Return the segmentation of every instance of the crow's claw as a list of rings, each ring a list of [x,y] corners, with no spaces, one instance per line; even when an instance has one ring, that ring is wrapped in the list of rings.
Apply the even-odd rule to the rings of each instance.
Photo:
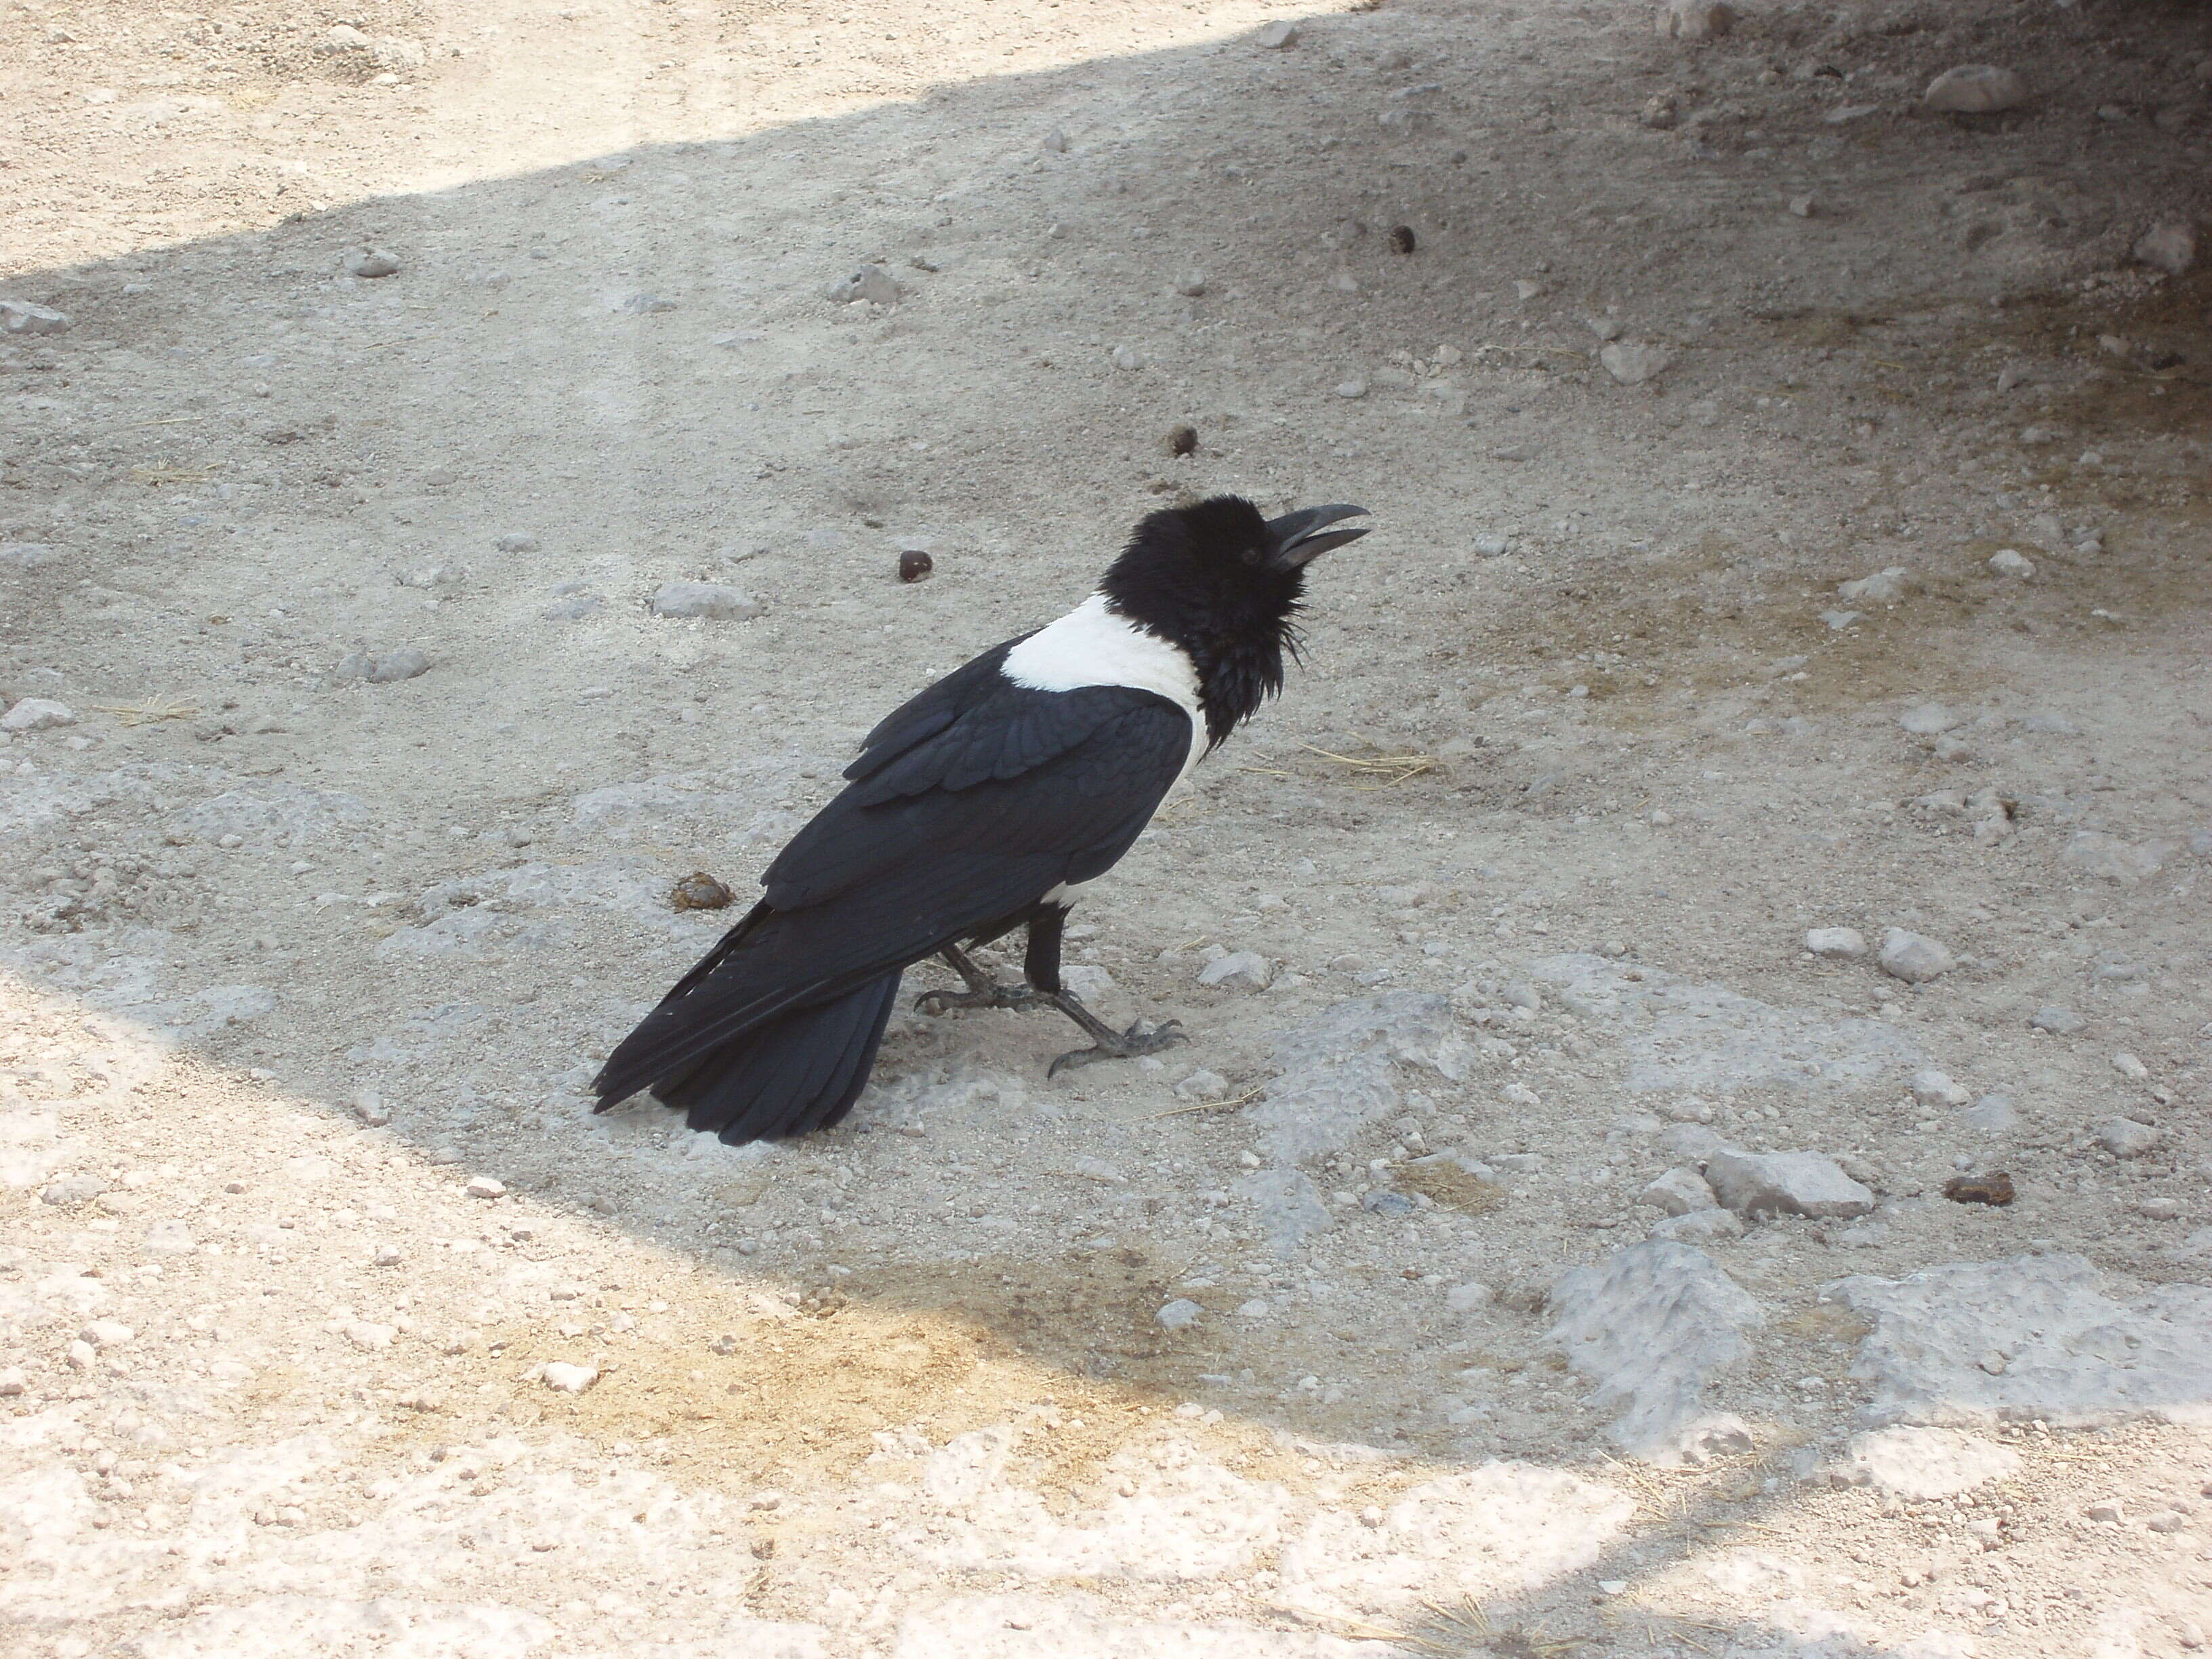
[[[1062,1053],[1049,1066],[1047,1077],[1055,1076],[1064,1069],[1072,1069],[1108,1059],[1128,1059],[1150,1054],[1190,1040],[1178,1022],[1172,1020],[1149,1030],[1142,1020],[1132,1024],[1126,1031],[1104,1036],[1093,1047]]]

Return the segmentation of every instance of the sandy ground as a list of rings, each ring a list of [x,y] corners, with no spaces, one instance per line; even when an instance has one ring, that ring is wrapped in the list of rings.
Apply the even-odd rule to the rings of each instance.
[[[2204,15],[2152,3],[1755,5],[1723,40],[1662,40],[1641,5],[1018,3],[369,4],[351,13],[21,3],[0,17],[0,295],[68,316],[0,349],[0,1645],[9,1656],[1134,1659],[1451,1655],[2164,1656],[2198,1649],[2212,1617],[2212,893],[2204,279],[2135,257],[2139,237],[2206,207]],[[745,890],[878,714],[937,672],[1074,603],[1141,512],[1209,490],[1370,506],[1380,532],[1323,564],[1290,692],[1207,764],[1076,921],[1080,983],[1110,1015],[1182,1018],[1195,1041],[1165,1059],[1044,1079],[1073,1032],[1042,1016],[902,1016],[850,1124],[793,1146],[731,1152],[643,1108],[592,1120],[580,1089],[609,1045],[726,921],[667,901],[695,869]],[[2009,66],[2029,97],[2004,114],[1931,113],[1920,92],[1958,63]],[[680,580],[741,589],[747,618],[672,620],[649,601]],[[1936,940],[1954,965],[1914,982],[1876,965],[1888,928]],[[1819,1155],[1762,1199],[1725,1173],[1767,1150]],[[2003,1172],[2009,1206],[1952,1201],[1946,1182]],[[873,263],[896,304],[825,297]],[[1813,955],[1815,927],[1858,929],[1868,955]]]

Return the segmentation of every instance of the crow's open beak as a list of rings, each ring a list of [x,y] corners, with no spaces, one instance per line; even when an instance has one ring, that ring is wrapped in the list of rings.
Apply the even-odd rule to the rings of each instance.
[[[1346,544],[1367,533],[1372,526],[1329,531],[1324,528],[1347,518],[1367,515],[1367,509],[1346,504],[1333,504],[1299,510],[1270,520],[1267,526],[1273,545],[1272,561],[1279,567],[1299,569],[1322,553]]]

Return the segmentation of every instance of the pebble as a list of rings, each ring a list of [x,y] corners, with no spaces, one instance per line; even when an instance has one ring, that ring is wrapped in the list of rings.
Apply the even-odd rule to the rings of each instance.
[[[1170,429],[1168,439],[1168,447],[1170,455],[1178,458],[1187,457],[1194,453],[1199,447],[1199,435],[1194,427],[1184,422]]]
[[[1491,1285],[1478,1280],[1470,1280],[1454,1286],[1446,1292],[1446,1305],[1451,1311],[1463,1313],[1474,1311],[1489,1305],[1495,1300],[1495,1292]]]
[[[1908,572],[1905,567],[1891,567],[1863,578],[1839,584],[1837,591],[1839,597],[1848,604],[1892,603],[1902,598],[1906,591]]]
[[[1668,131],[1674,127],[1680,118],[1680,100],[1673,93],[1661,93],[1650,97],[1639,111],[1639,121],[1645,127],[1659,131]]]
[[[1608,343],[1618,339],[1622,332],[1622,325],[1616,318],[1601,315],[1594,315],[1584,318],[1585,325],[1600,342]]]
[[[1818,957],[1855,959],[1863,957],[1867,950],[1866,939],[1858,930],[1845,926],[1810,929],[1804,936],[1804,948]]]
[[[386,1244],[376,1247],[372,1258],[372,1265],[378,1267],[397,1267],[404,1261],[403,1253],[397,1246]]]
[[[556,601],[540,612],[542,618],[550,621],[578,621],[597,614],[605,610],[606,603],[605,597],[581,583],[562,583],[555,587]]]
[[[17,1366],[0,1367],[0,1397],[16,1397],[27,1391],[27,1381],[24,1370]]]
[[[1046,133],[1042,142],[1042,146],[1046,151],[1055,154],[1066,154],[1070,148],[1068,137],[1062,129],[1056,126]]]
[[[597,1367],[558,1361],[546,1364],[540,1373],[545,1386],[556,1391],[579,1395],[599,1381],[599,1373]]]
[[[1665,370],[1673,362],[1673,355],[1667,349],[1654,344],[1613,342],[1601,347],[1599,355],[1601,364],[1616,381],[1624,385],[1638,385],[1649,381]]]
[[[2035,567],[2033,562],[2015,550],[2003,549],[1992,555],[1988,562],[1989,568],[1998,576],[2025,580],[2032,579],[2034,574]]]
[[[1178,1331],[1186,1328],[1196,1322],[1202,1315],[1203,1310],[1200,1304],[1188,1298],[1176,1298],[1168,1302],[1158,1310],[1155,1316],[1156,1322],[1167,1331]]]
[[[107,1190],[106,1184],[97,1177],[84,1173],[64,1176],[47,1186],[40,1194],[41,1202],[60,1208],[74,1208],[97,1198]]]
[[[1353,378],[1338,383],[1334,388],[1334,395],[1346,399],[1358,399],[1366,397],[1370,389],[1368,381],[1363,378]]]
[[[1668,0],[1656,13],[1655,27],[1658,38],[1697,42],[1719,39],[1730,33],[1736,19],[1736,11],[1723,0]]]
[[[1959,1120],[1962,1126],[1979,1131],[1992,1133],[2007,1132],[2019,1126],[2020,1116],[2011,1100],[2006,1096],[1993,1093],[1985,1096],[1961,1114]]]
[[[1510,540],[1506,535],[1498,532],[1482,532],[1475,535],[1471,541],[1471,550],[1478,556],[1486,558],[1503,556],[1510,550]]]
[[[825,294],[832,302],[847,303],[860,301],[886,306],[896,305],[902,293],[896,281],[879,265],[869,264],[859,268],[829,285]]]
[[[1377,1188],[1366,1193],[1361,1200],[1361,1206],[1370,1213],[1388,1217],[1401,1218],[1416,1213],[1419,1206],[1415,1200],[1405,1194],[1385,1188]]]
[[[1182,297],[1194,298],[1203,296],[1206,291],[1206,282],[1202,273],[1194,270],[1184,274],[1176,280],[1174,285],[1175,292]]]
[[[360,278],[378,279],[395,274],[400,270],[400,262],[395,255],[387,250],[372,247],[356,250],[345,256],[343,267],[347,275]]]
[[[430,664],[425,652],[410,647],[376,654],[364,649],[354,651],[340,662],[333,675],[338,680],[362,680],[374,684],[389,684],[416,678],[426,672]]]
[[[1401,224],[1393,227],[1389,234],[1389,242],[1394,252],[1401,255],[1410,255],[1416,252],[1419,241],[1416,234],[1410,226]]]
[[[1285,49],[1296,44],[1299,38],[1299,32],[1295,25],[1286,21],[1276,21],[1263,26],[1255,37],[1256,44],[1262,48],[1272,50]]]
[[[107,1349],[125,1346],[134,1340],[137,1332],[131,1327],[115,1320],[93,1320],[83,1327],[79,1333],[79,1340],[88,1343],[96,1349]]]
[[[1929,108],[1942,112],[1967,113],[1991,113],[2012,108],[2025,101],[2027,91],[2020,77],[2010,70],[1984,64],[1954,66],[1937,76],[1927,88],[1923,100]]]
[[[1786,1212],[1819,1218],[1850,1218],[1870,1213],[1875,1203],[1873,1192],[1845,1174],[1833,1158],[1803,1152],[1754,1153],[1723,1146],[1706,1160],[1705,1175],[1723,1206],[1748,1217]]]
[[[2163,1141],[2162,1132],[2155,1127],[2126,1117],[2116,1117],[2101,1125],[2096,1133],[2097,1144],[2118,1159],[2130,1159],[2144,1156],[2157,1148]]]
[[[1175,1085],[1174,1091],[1178,1097],[1187,1101],[1218,1101],[1227,1097],[1230,1085],[1225,1079],[1215,1072],[1203,1069],[1193,1073]]]
[[[1893,927],[1886,931],[1879,957],[1880,966],[1893,977],[1915,984],[1930,981],[1956,967],[1956,958],[1946,947],[1925,936]]]
[[[1248,951],[1230,953],[1206,964],[1198,974],[1199,983],[1208,986],[1224,986],[1234,990],[1264,991],[1272,983],[1275,970],[1273,964],[1261,954]]]
[[[1109,355],[1109,361],[1115,370],[1133,371],[1144,368],[1146,361],[1143,354],[1135,348],[1126,343],[1115,345]]]
[[[1914,1073],[1910,1083],[1911,1091],[1917,1103],[1922,1106],[1954,1108],[1966,1106],[1972,1097],[1970,1091],[1955,1082],[1947,1073],[1936,1068],[1924,1068]]]
[[[1659,1221],[1651,1228],[1650,1237],[1696,1246],[1741,1238],[1746,1231],[1744,1222],[1735,1212],[1725,1208],[1717,1207],[1690,1212]]]
[[[536,536],[518,532],[504,534],[499,537],[495,544],[497,551],[510,554],[532,553],[539,550],[541,544]]]
[[[678,880],[672,890],[669,899],[670,907],[679,910],[716,909],[726,908],[734,901],[734,895],[726,884],[708,872],[695,872]]]
[[[1803,219],[1808,219],[1816,216],[1820,210],[1816,198],[1809,195],[1801,195],[1791,198],[1788,204],[1788,210],[1792,216]]]
[[[2195,264],[2197,252],[2197,236],[2195,226],[2185,219],[2168,219],[2148,229],[2133,245],[2133,257],[2139,262],[2177,276],[2185,273]]]
[[[343,1326],[343,1334],[353,1346],[364,1351],[377,1351],[389,1348],[398,1334],[395,1326],[371,1322],[351,1322]]]
[[[29,732],[74,725],[77,718],[73,710],[58,701],[35,697],[26,697],[15,703],[0,720],[0,729],[10,732]]]
[[[9,299],[0,299],[0,332],[18,336],[57,336],[66,332],[72,325],[72,318],[60,311],[32,302]]]
[[[496,1200],[506,1195],[508,1189],[502,1182],[487,1176],[478,1176],[469,1179],[464,1190],[470,1196],[484,1200]]]
[[[1986,1174],[1958,1176],[1946,1182],[1942,1190],[1946,1200],[1962,1204],[1976,1204],[2000,1207],[2012,1205],[2016,1196],[2014,1183],[2008,1172],[1997,1171]]]
[[[1638,1203],[1664,1211],[1670,1218],[1714,1207],[1718,1201],[1711,1187],[1696,1170],[1678,1167],[1665,1172],[1648,1183],[1638,1194]]]
[[[2178,1218],[2183,1212],[2182,1201],[2171,1196],[2160,1196],[2140,1200],[2133,1206],[2136,1213],[2149,1220],[2169,1221]]]
[[[653,616],[678,619],[698,618],[720,621],[747,621],[763,615],[763,606],[756,599],[736,587],[720,584],[688,581],[665,583],[653,595],[649,606]]]
[[[1922,736],[1936,736],[1951,730],[1961,724],[1960,717],[1944,705],[1929,702],[1909,708],[1899,717],[1898,725],[1908,733]]]
[[[39,568],[52,562],[59,556],[60,550],[51,544],[17,543],[0,546],[0,570],[27,570]]]
[[[1543,284],[1534,281],[1523,279],[1515,281],[1514,286],[1517,300],[1524,302],[1540,296],[1544,292]]]
[[[2057,1036],[2068,1036],[2080,1031],[2087,1023],[2085,1018],[2075,1011],[2056,1005],[2044,1005],[2029,1018],[2030,1028]]]
[[[1832,609],[1820,612],[1821,621],[1832,631],[1842,631],[1860,620],[1863,613],[1859,611]]]
[[[2113,1069],[2124,1077],[2134,1081],[2144,1081],[2148,1075],[2148,1069],[2142,1061],[2132,1053],[2124,1051],[2114,1054],[2111,1062]]]
[[[628,315],[647,315],[665,313],[678,309],[678,301],[666,299],[649,291],[640,291],[627,295],[613,307],[619,313]]]

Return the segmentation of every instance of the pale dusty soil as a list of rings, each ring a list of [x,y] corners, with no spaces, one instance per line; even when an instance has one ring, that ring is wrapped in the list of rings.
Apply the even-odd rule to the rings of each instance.
[[[1759,7],[1716,46],[1662,43],[1641,6],[1411,3],[1304,17],[1288,50],[1255,43],[1279,4],[379,5],[355,13],[21,3],[0,16],[0,292],[70,313],[67,335],[0,343],[0,545],[53,551],[0,562],[0,696],[64,702],[76,724],[0,739],[0,1647],[10,1655],[711,1656],[2170,1655],[2212,1622],[2212,1388],[2159,1412],[2050,1425],[1963,1417],[2018,1468],[1947,1504],[1829,1479],[1875,1411],[1859,1317],[1823,1286],[2036,1251],[2081,1254],[2119,1303],[2205,1283],[2212,1150],[2212,637],[2206,611],[2206,285],[2129,261],[2146,226],[2206,207],[2205,16],[2166,5]],[[851,1125],[793,1146],[732,1153],[645,1109],[590,1119],[582,1081],[724,921],[665,903],[694,868],[744,890],[879,712],[966,655],[1072,605],[1141,512],[1220,489],[1372,507],[1379,532],[1324,563],[1290,693],[1211,762],[1077,920],[1108,1012],[1182,1019],[1190,1048],[1047,1083],[1063,1026],[1006,1014],[902,1018]],[[1733,1141],[1836,1155],[1881,1199],[1869,1226],[1776,1218],[1709,1248],[1764,1320],[1707,1390],[1751,1446],[1680,1469],[1628,1458],[1549,1332],[1553,1279],[1644,1237],[1674,1123],[1702,1117]],[[1289,1168],[1279,1038],[1350,997],[1443,993],[1468,1066],[1383,1068],[1388,1107],[1304,1158],[1333,1225],[1288,1243],[1263,1195]],[[1723,1012],[1662,1042],[1557,988],[1574,952],[1629,984],[1717,988],[1786,1011],[1814,1050],[1871,1060],[1808,1078]],[[1921,988],[1800,950],[1819,925],[1916,928],[1963,957]],[[1954,121],[1913,107],[1934,72],[1975,60],[2015,67],[2036,95],[2014,115]],[[1978,1133],[1905,1088],[1917,1062],[2014,1102],[2015,1127]],[[752,622],[659,621],[645,601],[678,579],[728,580],[766,606]],[[1588,318],[1674,354],[1656,380],[1616,385]],[[1264,994],[1199,987],[1211,945],[1280,964]],[[827,285],[878,259],[905,289],[895,309],[830,304]],[[1837,585],[1896,565],[1908,591],[1832,629]],[[342,659],[415,647],[429,671],[392,684],[338,679]],[[2008,1210],[1946,1203],[1946,1177],[2003,1168],[2021,1194]],[[1473,1195],[1406,1166],[1442,1148],[1492,1168]],[[2123,1114],[2162,1138],[2123,1163],[2090,1143]],[[1897,721],[1930,699],[1957,715],[1947,747]],[[1959,799],[1990,788],[2018,805],[1978,833]],[[584,1394],[546,1388],[547,1361],[598,1366]],[[372,282],[340,262],[373,243],[403,267]],[[1201,1066],[1226,1083],[1210,1108],[1173,1087]],[[893,580],[906,544],[933,550],[929,581]]]

